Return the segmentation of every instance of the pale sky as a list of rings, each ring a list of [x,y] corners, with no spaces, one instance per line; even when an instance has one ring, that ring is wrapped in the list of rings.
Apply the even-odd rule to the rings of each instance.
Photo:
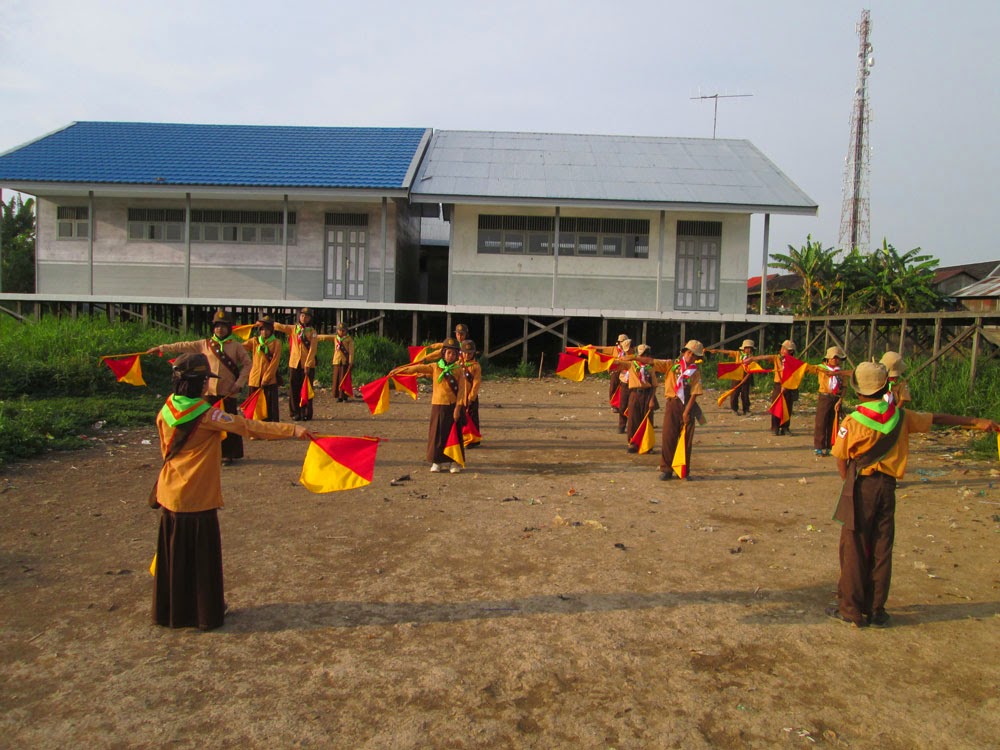
[[[884,237],[901,252],[919,246],[946,265],[999,259],[992,202],[1000,197],[1000,62],[994,46],[1000,35],[1000,4],[994,0],[872,0],[866,4],[794,0],[673,2],[564,0],[477,2],[312,2],[91,0],[0,0],[0,153],[79,120],[503,130],[690,137],[712,137],[713,102],[690,99],[703,94],[753,94],[719,102],[717,136],[750,140],[821,206],[818,218],[772,216],[770,250],[777,253],[804,243],[807,233],[831,247],[838,242],[844,171],[857,69],[857,25],[864,7],[870,8],[875,64],[869,82],[871,109],[871,240],[879,246]],[[750,273],[760,272],[762,220],[754,218]]]

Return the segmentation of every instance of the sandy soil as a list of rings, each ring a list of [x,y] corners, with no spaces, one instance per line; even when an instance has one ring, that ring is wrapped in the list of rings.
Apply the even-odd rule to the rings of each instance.
[[[485,439],[462,475],[430,474],[423,460],[429,397],[414,402],[395,394],[388,414],[372,419],[362,403],[336,404],[322,391],[317,399],[318,432],[384,436],[372,485],[357,491],[314,496],[296,484],[305,445],[296,441],[248,443],[248,459],[223,473],[227,505],[221,516],[229,613],[225,627],[211,633],[158,628],[148,621],[157,516],[144,501],[159,464],[152,428],[105,436],[88,451],[50,456],[17,466],[0,477],[0,650],[0,746],[428,748],[738,748],[746,747],[995,748],[1000,734],[1000,493],[996,465],[966,459],[958,448],[967,436],[940,432],[914,439],[909,476],[900,487],[890,629],[856,630],[823,617],[836,589],[838,526],[829,519],[840,484],[832,460],[812,456],[810,403],[802,404],[789,437],[773,437],[763,416],[733,417],[706,398],[710,424],[697,430],[692,483],[658,481],[657,455],[627,455],[606,403],[604,381],[486,382],[482,415]]]

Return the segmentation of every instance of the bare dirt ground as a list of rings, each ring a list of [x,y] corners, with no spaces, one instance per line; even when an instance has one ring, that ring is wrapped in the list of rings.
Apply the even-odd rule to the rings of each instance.
[[[705,398],[709,424],[697,431],[691,483],[657,481],[657,455],[627,455],[606,403],[606,380],[485,383],[483,391],[483,443],[462,475],[430,474],[423,460],[429,402],[393,395],[390,413],[372,419],[361,401],[337,405],[322,391],[317,400],[317,432],[386,436],[369,488],[314,496],[296,484],[305,446],[297,441],[247,443],[248,460],[224,472],[225,509],[221,515],[229,616],[218,631],[169,630],[150,625],[151,576],[157,519],[144,500],[159,465],[153,428],[106,436],[87,452],[56,454],[14,467],[0,478],[0,650],[0,747],[641,748],[843,747],[892,749],[997,747],[1000,725],[1000,492],[997,464],[968,460],[958,449],[968,435],[940,432],[914,439],[908,478],[900,485],[890,629],[851,629],[823,617],[836,586],[838,525],[829,520],[840,485],[832,459],[812,456],[810,404],[800,405],[790,437],[772,437],[765,416],[735,417]]]

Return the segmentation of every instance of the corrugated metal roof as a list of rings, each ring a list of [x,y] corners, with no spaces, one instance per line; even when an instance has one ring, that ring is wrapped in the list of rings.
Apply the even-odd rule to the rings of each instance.
[[[435,131],[410,192],[414,200],[460,201],[464,198],[507,200],[568,201],[721,206],[777,212],[815,214],[818,205],[747,140],[730,140],[500,132],[454,131]]]
[[[1000,274],[988,276],[981,280],[960,289],[948,295],[957,298],[972,298],[995,297],[1000,296]]]
[[[408,189],[408,178],[428,128],[364,128],[208,125],[111,122],[78,122],[0,156],[0,182],[54,182],[100,184],[196,185],[260,187],[365,188]]]

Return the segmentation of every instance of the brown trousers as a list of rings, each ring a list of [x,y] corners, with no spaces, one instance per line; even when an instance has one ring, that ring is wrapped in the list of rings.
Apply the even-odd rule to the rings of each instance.
[[[663,410],[663,422],[661,448],[661,460],[659,468],[661,472],[671,472],[673,460],[683,425],[683,413],[686,406],[677,398],[666,398]],[[685,446],[687,457],[688,473],[690,474],[693,441],[696,421],[692,410],[692,418],[687,427],[685,438]]]
[[[652,415],[651,408],[656,409],[654,391],[652,387],[648,388],[628,390],[628,414],[626,428],[627,438],[630,442],[649,412],[652,421]]]
[[[884,609],[890,586],[894,537],[894,523],[896,478],[876,472],[869,476],[859,476],[855,484],[854,497],[855,508],[854,529],[842,528],[839,549],[841,571],[838,589],[839,609],[842,616],[859,624],[864,623],[864,618],[881,613]]]
[[[814,448],[818,450],[828,450],[832,447],[834,424],[836,420],[837,405],[841,398],[836,395],[822,393],[818,396],[814,427]]]

